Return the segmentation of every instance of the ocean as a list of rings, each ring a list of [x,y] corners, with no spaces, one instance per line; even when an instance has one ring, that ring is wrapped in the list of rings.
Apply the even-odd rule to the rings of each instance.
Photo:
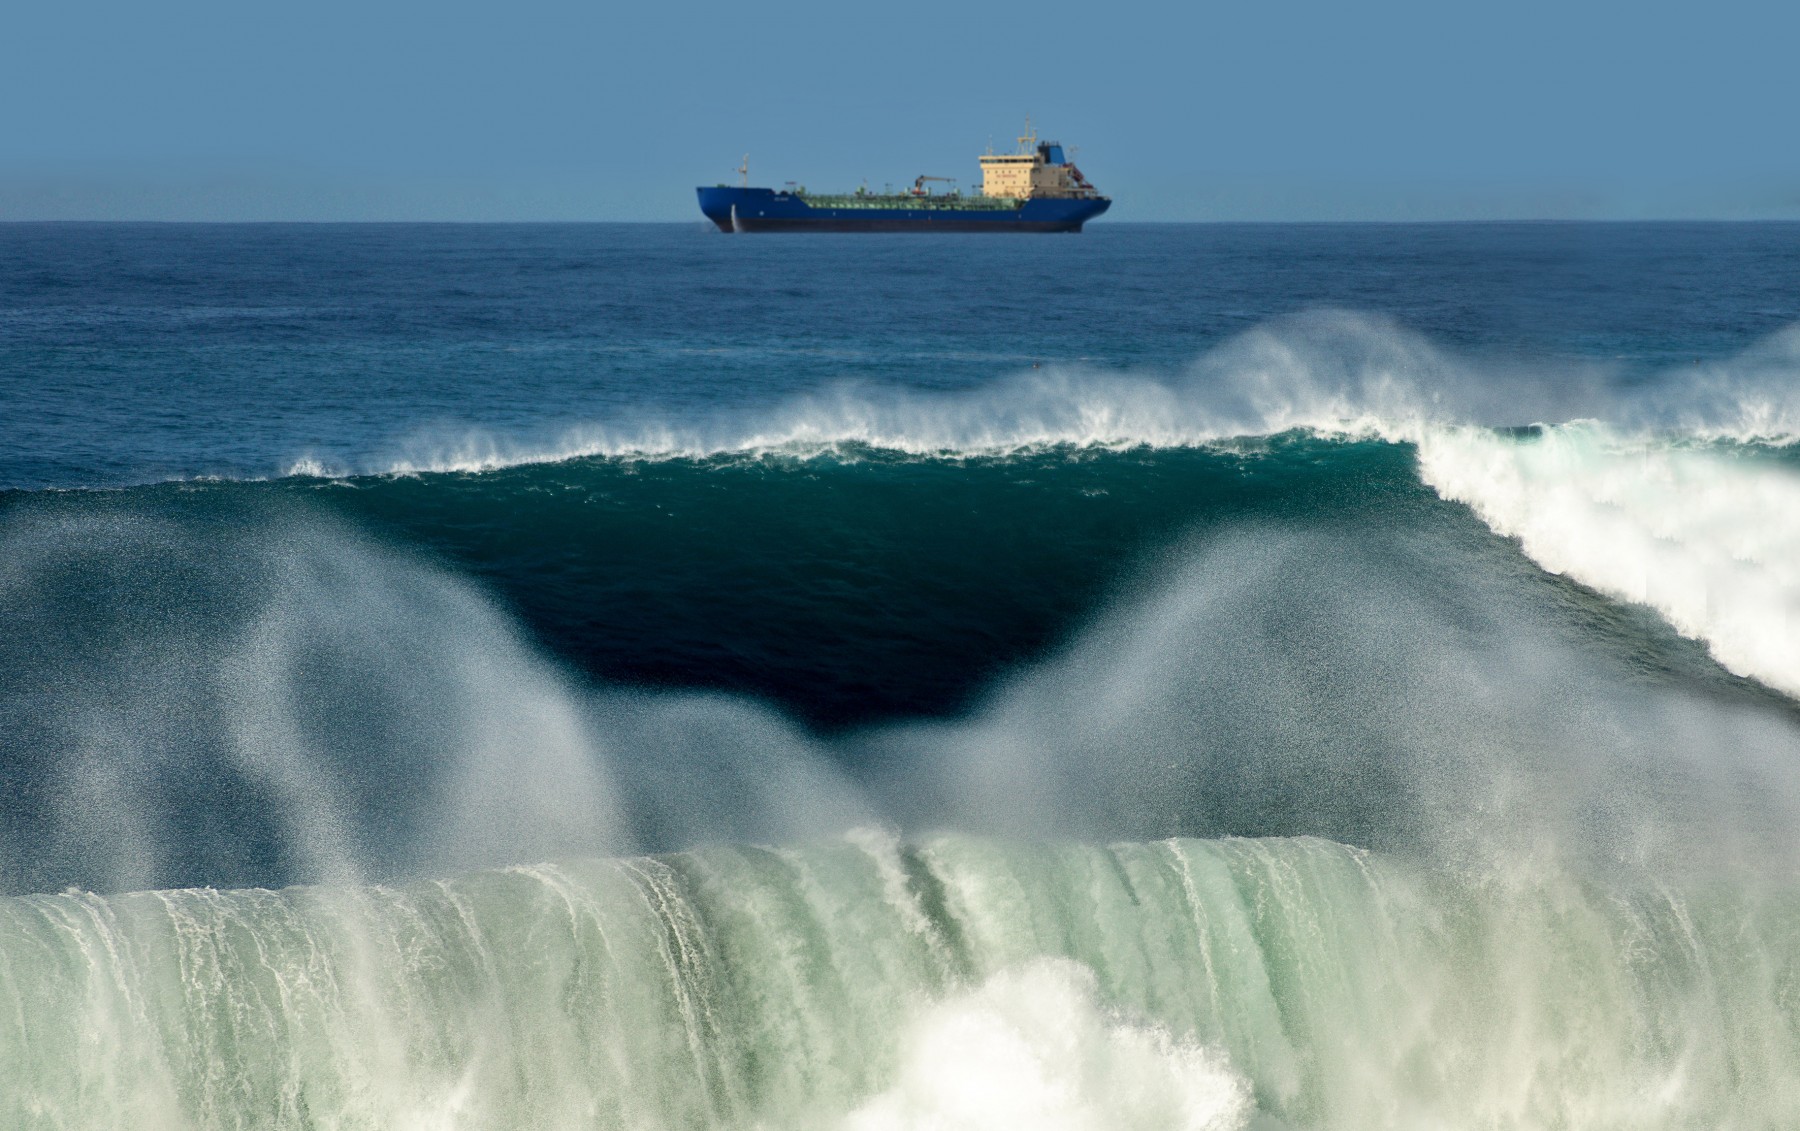
[[[1800,224],[1096,225],[1080,236],[728,236],[698,225],[0,225],[0,1127],[102,1129],[1186,1129],[1783,1128],[1800,1099]]]

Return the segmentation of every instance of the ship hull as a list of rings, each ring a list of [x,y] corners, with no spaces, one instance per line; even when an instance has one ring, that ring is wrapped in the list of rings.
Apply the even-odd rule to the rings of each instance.
[[[1026,200],[1012,208],[963,208],[943,196],[922,207],[815,207],[799,194],[756,188],[704,187],[697,189],[701,211],[723,231],[752,232],[784,231],[847,232],[1080,232],[1084,223],[1106,211],[1111,202],[1104,198],[1042,198]]]

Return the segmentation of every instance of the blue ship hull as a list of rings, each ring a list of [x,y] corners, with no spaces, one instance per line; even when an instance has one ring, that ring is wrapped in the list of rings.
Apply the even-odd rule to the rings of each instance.
[[[697,188],[701,211],[723,231],[775,231],[786,230],[879,232],[883,231],[932,232],[1079,232],[1086,221],[1105,212],[1111,203],[1107,198],[1035,198],[1022,201],[1017,208],[958,208],[949,198],[935,197],[930,207],[814,207],[800,194],[761,188],[720,186]]]

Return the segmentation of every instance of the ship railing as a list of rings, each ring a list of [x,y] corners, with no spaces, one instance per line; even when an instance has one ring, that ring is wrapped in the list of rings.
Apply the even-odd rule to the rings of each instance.
[[[909,195],[827,195],[809,194],[804,198],[809,207],[826,209],[908,210],[1016,210],[1023,202],[1019,198],[951,195],[915,196]]]

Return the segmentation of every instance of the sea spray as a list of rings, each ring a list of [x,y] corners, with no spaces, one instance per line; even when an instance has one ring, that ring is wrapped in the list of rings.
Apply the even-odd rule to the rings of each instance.
[[[100,889],[296,879],[348,881],[427,865],[466,867],[628,847],[604,758],[575,689],[523,641],[515,626],[469,585],[302,508],[251,517],[230,507],[197,516],[147,513],[128,507],[23,516],[0,527],[0,731],[14,788],[4,805],[10,853],[0,861],[0,886],[51,891],[71,882]]]
[[[1615,367],[1594,359],[1467,356],[1379,316],[1328,308],[1284,317],[1226,338],[1181,367],[1120,369],[1064,360],[1028,370],[999,370],[975,387],[942,389],[905,382],[835,381],[767,405],[715,411],[635,405],[602,418],[529,434],[440,422],[391,439],[387,450],[335,457],[309,452],[288,457],[276,474],[312,478],[481,472],[591,458],[631,461],[886,456],[938,459],[991,458],[1061,449],[1186,449],[1298,431],[1326,437],[1412,442],[1434,427],[1514,427],[1596,419],[1634,435],[1672,435],[1741,442],[1788,443],[1800,436],[1800,399],[1792,392],[1800,367],[1800,330],[1788,328],[1703,368],[1672,367],[1628,378]]]
[[[528,436],[438,424],[394,440],[391,451],[345,459],[304,452],[282,465],[281,475],[310,477],[468,473],[594,457],[629,460],[842,456],[873,452],[925,458],[993,457],[1055,449],[1183,448],[1299,430],[1344,436],[1405,436],[1427,421],[1514,421],[1521,411],[1558,418],[1596,403],[1603,374],[1589,366],[1544,374],[1519,365],[1492,372],[1470,364],[1380,317],[1321,310],[1241,333],[1175,371],[1119,371],[1060,361],[1045,369],[1003,372],[974,388],[930,391],[900,385],[842,380],[755,410],[676,414],[643,405],[601,420],[566,426],[559,434]]]
[[[1621,623],[1603,598],[1545,576],[1461,506],[1435,499],[1394,447],[1297,442],[1266,454],[1187,453],[1159,464],[1121,455],[1030,468],[1047,485],[1021,493],[1013,464],[944,473],[979,487],[993,505],[1032,500],[1007,526],[977,520],[968,532],[1033,531],[1070,507],[1099,507],[1076,488],[1109,483],[1106,514],[1184,480],[1211,490],[1214,510],[1050,653],[999,678],[960,716],[820,733],[746,698],[581,682],[539,656],[487,594],[426,562],[243,484],[182,493],[193,512],[147,520],[129,498],[114,513],[19,522],[13,531],[6,698],[0,706],[8,740],[23,752],[18,800],[4,810],[15,888],[171,886],[211,878],[243,884],[432,874],[639,846],[658,851],[714,840],[790,843],[881,820],[915,834],[943,828],[1028,837],[1047,829],[1088,838],[1316,834],[1367,846],[1490,858],[1498,847],[1546,838],[1567,852],[1674,860],[1696,845],[1773,867],[1789,858],[1800,784],[1786,712],[1656,625]],[[856,669],[929,623],[851,591],[842,551],[867,553],[855,528],[806,541],[804,524],[780,544],[835,586],[755,584],[783,602],[760,612],[764,661],[803,691],[817,670],[865,687],[882,667]],[[1051,583],[933,529],[927,510],[911,518],[925,569],[886,577],[870,562],[873,597],[956,578],[989,608]],[[632,572],[609,584],[667,607],[754,554],[676,574],[652,567],[690,545],[647,523]],[[703,503],[709,472],[685,469],[679,490]],[[817,470],[802,477],[823,500],[847,488]],[[587,513],[580,494],[557,492],[558,520]],[[796,498],[777,470],[763,514]],[[736,601],[729,588],[716,597],[715,637]],[[518,551],[540,563],[555,545],[531,542]]]

